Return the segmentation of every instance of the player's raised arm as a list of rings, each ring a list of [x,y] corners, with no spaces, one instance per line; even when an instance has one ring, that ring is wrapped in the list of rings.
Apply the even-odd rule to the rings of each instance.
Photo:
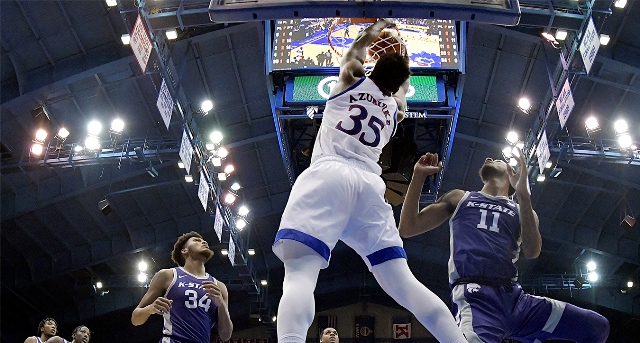
[[[356,60],[363,64],[366,58],[367,52],[367,47],[379,37],[383,29],[390,27],[394,27],[395,23],[390,19],[384,18],[385,19],[380,19],[375,23],[368,27],[358,35],[350,47],[344,55],[341,62],[341,67],[351,61]]]

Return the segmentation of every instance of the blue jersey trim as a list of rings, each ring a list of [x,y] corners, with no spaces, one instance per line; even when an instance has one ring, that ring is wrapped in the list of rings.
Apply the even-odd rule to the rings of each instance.
[[[278,241],[282,239],[288,239],[297,241],[302,243],[310,247],[320,255],[327,261],[329,261],[330,254],[330,250],[328,246],[322,241],[312,236],[300,231],[293,229],[280,229],[277,233],[274,244]]]
[[[380,264],[390,260],[399,258],[403,258],[408,259],[405,251],[401,246],[396,246],[390,247],[384,248],[373,253],[368,255],[367,258],[372,266]]]
[[[362,77],[361,79],[354,84],[338,94],[330,97],[328,100],[331,100],[355,88],[361,84],[366,78],[367,77]]]

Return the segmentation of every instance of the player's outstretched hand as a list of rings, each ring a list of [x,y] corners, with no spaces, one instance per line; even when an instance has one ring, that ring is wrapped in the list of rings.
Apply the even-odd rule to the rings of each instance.
[[[426,153],[425,155],[421,156],[417,162],[414,167],[414,174],[422,175],[426,177],[427,176],[438,173],[442,169],[443,165],[441,161],[439,162],[437,153]]]
[[[386,28],[391,28],[396,26],[396,25],[392,18],[381,18],[378,20],[383,21],[386,23]]]
[[[521,194],[530,194],[529,184],[528,179],[528,173],[526,161],[524,154],[520,148],[516,148],[517,150],[517,154],[514,154],[517,161],[517,170],[515,173],[511,167],[507,168],[509,179],[511,186],[515,189],[516,193]]]
[[[224,299],[221,291],[218,285],[215,283],[211,281],[203,281],[202,286],[203,284],[202,289],[206,292],[209,298],[213,300],[216,305],[219,306],[223,305],[224,301]]]
[[[165,313],[169,312],[170,309],[173,301],[163,297],[159,297],[150,305],[151,307],[153,315],[154,314],[159,314],[161,315]]]

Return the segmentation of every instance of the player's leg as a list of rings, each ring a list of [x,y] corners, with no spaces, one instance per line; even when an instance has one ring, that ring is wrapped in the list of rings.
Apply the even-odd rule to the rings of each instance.
[[[310,248],[294,240],[286,240],[281,243],[285,245],[283,250],[286,251],[282,257],[285,270],[285,274],[283,286],[283,294],[279,303],[277,329],[279,343],[304,343],[306,339],[306,334],[314,318],[315,306],[314,292],[319,271],[326,264],[326,260]]]
[[[554,339],[567,340],[582,343],[604,343],[609,335],[609,323],[607,319],[596,312],[578,307],[568,303],[548,298],[523,294],[518,303],[517,308],[522,314],[518,316],[521,330],[511,337],[526,342],[533,342]]]
[[[371,271],[384,291],[388,294],[402,306],[406,308],[415,315],[418,320],[442,343],[461,343],[466,341],[449,310],[442,300],[418,281],[410,271],[406,259],[402,258],[396,258],[371,267]]]
[[[505,298],[503,290],[499,287],[486,286],[473,283],[456,285],[452,290],[451,295],[453,306],[453,312],[456,320],[459,326],[469,343],[500,343],[507,335],[508,326],[504,315],[503,300]]]

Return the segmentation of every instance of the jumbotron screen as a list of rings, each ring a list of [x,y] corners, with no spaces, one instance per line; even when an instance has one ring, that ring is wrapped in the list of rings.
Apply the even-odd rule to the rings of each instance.
[[[277,20],[275,26],[273,52],[273,70],[316,69],[339,67],[340,61],[343,55],[360,32],[372,23],[362,21],[362,19],[336,18],[314,18],[312,19],[293,19]],[[458,42],[455,22],[451,20],[401,18],[396,20],[396,29],[391,28],[387,30],[394,30],[406,45],[412,68],[451,69],[459,69]],[[365,67],[372,66],[374,62],[370,61],[365,63]]]

